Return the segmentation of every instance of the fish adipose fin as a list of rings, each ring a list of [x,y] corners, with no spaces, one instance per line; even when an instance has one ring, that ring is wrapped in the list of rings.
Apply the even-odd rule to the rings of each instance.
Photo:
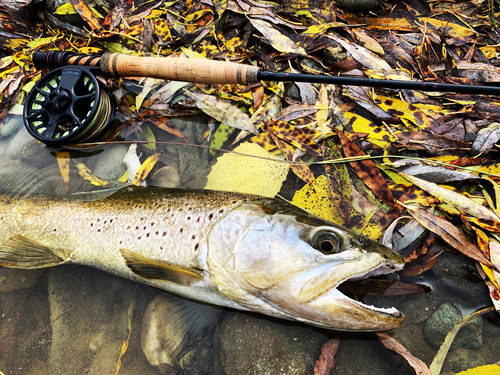
[[[6,267],[26,269],[33,269],[50,267],[65,263],[70,258],[61,253],[20,235],[16,235],[3,242],[0,246],[0,265]]]
[[[184,286],[188,286],[195,282],[203,279],[203,271],[193,268],[180,266],[170,262],[153,260],[140,255],[126,249],[120,249],[122,255],[125,259],[127,265],[136,275],[149,279],[169,281]]]

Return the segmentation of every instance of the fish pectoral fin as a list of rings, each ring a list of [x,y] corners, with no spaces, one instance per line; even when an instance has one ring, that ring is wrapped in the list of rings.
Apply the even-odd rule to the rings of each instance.
[[[165,261],[153,260],[140,255],[126,249],[120,249],[121,253],[125,260],[128,267],[136,274],[144,278],[151,279],[169,281],[184,286],[188,286],[195,282],[203,279],[203,271],[193,268],[181,266],[170,262]]]
[[[51,267],[64,263],[70,259],[66,256],[58,251],[52,249],[32,240],[20,235],[16,235],[0,244],[0,265],[6,267],[26,269],[33,269]]]

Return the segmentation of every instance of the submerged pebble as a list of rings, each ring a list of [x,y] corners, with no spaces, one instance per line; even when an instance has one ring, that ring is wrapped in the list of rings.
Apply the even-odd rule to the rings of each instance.
[[[439,348],[443,342],[446,336],[453,328],[457,324],[468,315],[460,305],[445,302],[435,311],[425,323],[424,334],[426,341],[435,348]],[[463,348],[478,348],[483,344],[482,333],[483,322],[481,317],[478,317],[461,328],[454,340],[453,345]]]
[[[250,374],[261,375],[269,374],[292,375],[312,374],[315,363],[319,356],[322,344],[328,340],[325,335],[317,332],[313,329],[291,324],[274,322],[262,316],[258,318],[242,313],[232,313],[227,315],[221,324],[218,335],[219,357],[220,369],[217,373],[229,375]]]
[[[176,188],[180,186],[180,178],[179,174],[175,168],[169,166],[165,166],[155,171],[151,177],[152,186],[162,187],[169,188]]]
[[[8,268],[0,267],[0,291],[7,292],[29,288],[34,286],[44,271],[43,269],[31,270],[27,270]]]
[[[102,178],[108,181],[114,181],[119,179],[124,174],[127,169],[123,159],[128,150],[128,147],[123,145],[114,145],[109,147],[96,158],[96,164],[94,168],[93,173],[97,176]]]

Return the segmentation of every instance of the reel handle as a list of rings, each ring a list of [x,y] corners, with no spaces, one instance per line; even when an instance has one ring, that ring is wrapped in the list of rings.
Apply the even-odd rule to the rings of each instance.
[[[33,61],[37,67],[47,67],[51,69],[65,65],[81,65],[100,66],[102,73],[116,77],[125,77],[135,76],[156,78],[170,80],[209,84],[245,84],[260,82],[260,69],[254,66],[228,62],[200,59],[138,57],[115,53],[105,53],[101,58],[84,55],[79,55],[63,52],[52,51],[47,53],[39,52],[34,52]]]

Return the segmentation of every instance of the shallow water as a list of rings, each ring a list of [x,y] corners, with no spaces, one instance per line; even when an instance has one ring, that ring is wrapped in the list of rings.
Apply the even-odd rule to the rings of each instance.
[[[116,374],[142,374],[311,374],[323,344],[339,334],[294,323],[276,320],[260,315],[224,310],[180,299],[165,292],[83,266],[66,265],[45,270],[28,271],[0,268],[0,370],[5,374]],[[440,337],[431,330],[453,320],[452,313],[465,316],[476,309],[490,305],[487,289],[474,271],[474,263],[447,250],[443,253],[432,270],[404,281],[429,285],[433,289],[430,293],[399,296],[358,296],[363,302],[385,307],[394,306],[406,314],[406,323],[390,334],[415,356],[430,364],[438,348],[430,344],[432,335]],[[71,161],[67,189],[60,173],[56,156],[63,157],[33,140],[22,126],[19,116],[10,116],[11,131],[0,133],[0,192],[22,194],[64,194],[97,189],[81,178]],[[340,334],[340,344],[332,374],[414,374],[405,360],[382,345],[375,335]],[[497,349],[500,344],[500,323],[494,314],[487,314],[472,325],[462,329],[447,357],[442,374],[454,373],[500,360]],[[161,162],[174,168],[179,174],[179,187],[191,189],[203,188],[213,160],[207,150],[193,147],[157,144],[157,150],[139,149],[143,153],[163,152]],[[127,170],[121,160],[129,145],[115,144],[87,150],[71,151],[71,159],[87,165],[92,172],[109,181],[116,181]],[[191,329],[183,341],[177,343],[178,353],[169,357],[158,350],[146,356],[143,346],[165,348],[181,324],[182,317],[171,313],[173,304],[189,314],[187,321],[197,321],[197,329]],[[198,143],[205,129],[206,119],[202,116],[173,121],[192,143]],[[153,129],[157,141],[179,141],[175,136]],[[134,139],[133,133],[124,128],[120,135],[125,139]],[[438,316],[430,317],[438,310],[445,312],[440,321],[429,324]],[[162,332],[159,341],[150,333],[156,329]],[[120,360],[120,354],[130,332],[128,346]],[[431,251],[440,251],[436,245]]]

